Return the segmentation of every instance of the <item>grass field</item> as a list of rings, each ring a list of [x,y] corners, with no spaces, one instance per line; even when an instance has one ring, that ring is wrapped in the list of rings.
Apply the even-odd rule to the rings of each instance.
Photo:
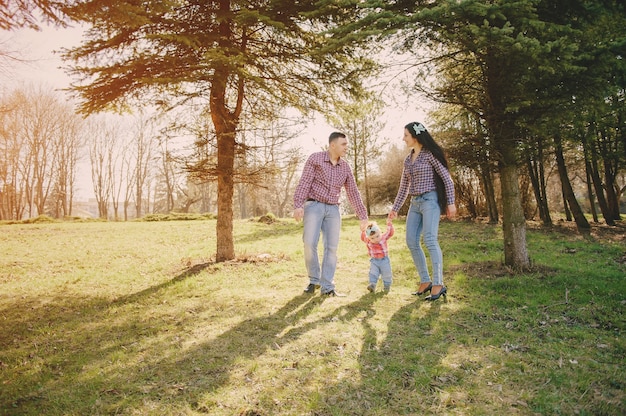
[[[596,227],[592,235],[583,237],[561,225],[549,230],[529,227],[527,238],[534,271],[517,276],[503,267],[501,226],[467,222],[443,222],[440,229],[449,297],[430,303],[411,295],[418,283],[404,240],[404,222],[395,220],[396,236],[389,241],[395,282],[389,295],[366,291],[369,265],[365,246],[359,239],[358,220],[346,219],[343,224],[336,284],[347,297],[331,298],[302,294],[307,280],[302,257],[301,225],[287,219],[268,224],[252,220],[235,223],[237,261],[214,264],[215,246],[215,220],[140,222],[73,222],[0,225],[0,415],[329,415],[623,415],[626,408],[626,251],[625,228]]]

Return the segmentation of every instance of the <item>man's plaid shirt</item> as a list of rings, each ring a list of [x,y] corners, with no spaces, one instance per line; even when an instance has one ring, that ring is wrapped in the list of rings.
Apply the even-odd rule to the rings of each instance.
[[[312,199],[327,204],[334,205],[338,205],[342,187],[345,188],[348,199],[358,218],[364,220],[368,218],[366,209],[363,203],[355,180],[351,169],[347,162],[340,157],[336,165],[332,164],[328,152],[324,151],[314,153],[309,157],[304,167],[302,175],[294,194],[294,209],[301,208],[308,199]]]

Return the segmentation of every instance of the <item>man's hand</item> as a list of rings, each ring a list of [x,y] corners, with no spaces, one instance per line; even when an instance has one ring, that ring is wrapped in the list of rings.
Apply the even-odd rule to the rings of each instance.
[[[296,221],[298,222],[303,219],[304,213],[304,209],[302,208],[298,208],[294,210],[293,215]]]
[[[396,219],[397,217],[397,212],[393,211],[390,211],[388,215],[388,219],[391,220]]]

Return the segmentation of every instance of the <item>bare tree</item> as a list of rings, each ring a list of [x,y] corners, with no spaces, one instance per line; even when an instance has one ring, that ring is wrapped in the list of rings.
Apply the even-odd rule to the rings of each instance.
[[[16,92],[10,96],[3,99],[0,105],[0,219],[6,220],[11,219],[22,219],[25,210],[24,199],[25,187],[24,174],[22,170],[20,160],[24,150],[23,136],[19,134],[21,119],[20,109],[27,103],[24,93]]]
[[[2,155],[0,166],[0,204],[3,217],[19,219],[26,215],[31,216],[46,214],[57,216],[71,215],[72,202],[75,190],[75,182],[80,149],[82,145],[81,134],[81,122],[67,103],[61,101],[55,93],[32,87],[25,90],[16,90],[1,101],[2,129],[0,135]]]
[[[54,158],[58,161],[54,175],[54,196],[53,200],[55,217],[59,218],[72,215],[73,202],[76,189],[76,181],[78,170],[78,163],[80,159],[80,150],[84,147],[83,124],[82,120],[76,115],[68,105],[61,105],[66,109],[59,116],[59,134],[55,151],[58,155]]]
[[[355,179],[364,191],[365,197],[365,203],[368,213],[371,214],[372,199],[370,189],[368,170],[381,155],[386,141],[377,136],[385,125],[378,120],[382,113],[382,101],[369,96],[356,101],[337,105],[334,113],[328,117],[330,123],[335,125],[348,135],[350,145],[347,157],[352,159],[353,168]]]
[[[120,129],[118,125],[110,122],[105,123],[103,119],[95,119],[90,122],[89,128],[91,140],[89,144],[89,156],[91,164],[91,168],[92,182],[96,199],[98,206],[98,214],[100,218],[108,219],[109,213],[109,206],[114,188],[115,167],[118,157],[116,150],[120,141]]]
[[[156,140],[156,136],[152,122],[141,116],[136,121],[134,127],[134,133],[131,144],[134,149],[131,153],[134,159],[133,163],[129,164],[130,174],[128,178],[129,188],[133,185],[135,205],[136,210],[135,214],[137,218],[140,218],[148,207],[144,207],[144,202],[149,206],[149,199],[146,199],[150,185],[149,180],[153,168],[151,164]]]

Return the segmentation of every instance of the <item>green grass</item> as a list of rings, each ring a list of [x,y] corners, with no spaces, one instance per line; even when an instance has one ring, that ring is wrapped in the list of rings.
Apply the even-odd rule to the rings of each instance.
[[[404,243],[404,223],[396,221],[396,235],[390,242],[394,282],[390,295],[369,294],[366,289],[369,264],[356,219],[343,221],[336,284],[348,297],[326,299],[301,293],[307,282],[302,256],[301,224],[286,220],[270,223],[239,221],[235,224],[237,261],[215,264],[215,220],[201,218],[194,221],[108,222],[41,222],[0,226],[0,415],[323,415],[420,415],[424,414],[621,415],[626,407],[625,324],[626,291],[624,235],[582,237],[558,227],[551,230],[529,229],[527,239],[534,267],[531,272],[516,276],[503,267],[501,227],[460,222],[442,222],[441,237],[449,297],[430,304],[409,294],[418,286],[414,269]]]

